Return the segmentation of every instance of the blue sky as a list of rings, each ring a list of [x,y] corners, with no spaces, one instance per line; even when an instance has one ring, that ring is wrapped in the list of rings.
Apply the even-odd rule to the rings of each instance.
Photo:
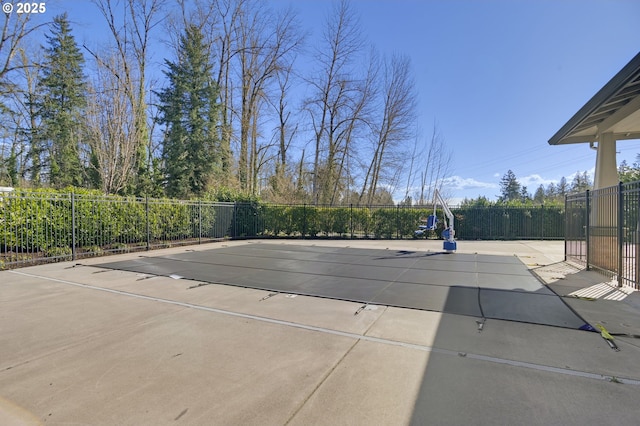
[[[635,0],[395,0],[353,0],[352,4],[359,15],[365,36],[383,53],[402,53],[411,56],[419,98],[419,121],[427,139],[436,121],[440,133],[453,153],[452,174],[448,193],[457,199],[482,195],[492,198],[499,194],[499,180],[510,168],[531,193],[540,185],[558,181],[563,175],[570,180],[573,174],[595,168],[595,152],[586,145],[549,146],[547,140],[640,50],[640,2]],[[98,43],[98,37],[107,38],[98,29],[102,19],[88,1],[66,0],[51,7],[55,11],[67,10],[74,24],[74,31],[79,42]],[[311,34],[310,41],[318,37],[324,18],[332,4],[328,0],[266,0],[276,8],[292,5]],[[633,162],[640,151],[640,141],[623,141],[618,144],[618,161]]]
[[[453,173],[450,192],[454,198],[485,196],[492,198],[499,194],[499,180],[510,168],[532,193],[541,184],[556,182],[577,172],[594,169],[596,153],[586,145],[549,146],[547,140],[640,50],[640,1],[555,0],[397,1],[356,0],[352,3],[361,15],[361,23],[370,40],[384,53],[401,52],[411,56],[419,95],[419,124],[428,134],[436,121],[440,132],[453,152]],[[327,1],[302,0],[293,3],[310,26],[317,28],[328,7]],[[618,144],[619,158],[632,162],[640,151],[640,141],[623,141]]]

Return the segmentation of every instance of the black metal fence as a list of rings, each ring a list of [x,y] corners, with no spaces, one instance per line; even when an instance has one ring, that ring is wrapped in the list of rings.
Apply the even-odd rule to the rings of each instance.
[[[640,229],[640,181],[629,183],[620,183],[616,186],[566,196],[566,205],[565,252],[566,258],[582,263],[589,269],[596,269],[618,280],[618,284],[640,289],[640,277],[638,273],[640,266],[640,259],[638,252],[640,241],[639,235]]]
[[[347,206],[339,207],[299,205],[261,205],[259,211],[258,233],[265,236],[363,238],[396,239],[415,238],[415,231],[422,220],[433,214],[433,208],[421,206]],[[562,240],[564,236],[564,209],[560,207],[533,206],[524,207],[491,206],[489,207],[460,207],[451,209],[455,217],[456,239],[504,240],[529,239],[553,239]],[[426,237],[439,237],[442,227],[434,233],[426,233]],[[442,211],[438,210],[438,215],[442,216]]]
[[[233,203],[114,197],[74,194],[61,194],[48,192],[0,193],[0,269],[46,262],[67,260],[113,253],[121,253],[209,241],[235,236],[237,231],[234,227],[237,216],[242,216],[242,211]]]
[[[497,206],[483,207],[474,207],[451,209],[456,217],[456,234],[460,239],[505,240],[523,239],[528,240],[562,240],[564,236],[564,209],[556,206],[542,206],[518,207]]]
[[[275,238],[348,238],[403,239],[417,238],[415,232],[421,222],[433,213],[433,208],[410,206],[344,206],[274,205],[255,203],[230,203],[102,196],[91,194],[58,193],[47,191],[18,191],[0,194],[0,269],[114,253],[122,253],[230,238],[270,237]],[[489,207],[471,207],[452,209],[455,216],[456,239],[564,239],[564,213],[562,207],[517,207],[493,206]],[[438,238],[443,228],[440,220],[440,228],[421,237]]]

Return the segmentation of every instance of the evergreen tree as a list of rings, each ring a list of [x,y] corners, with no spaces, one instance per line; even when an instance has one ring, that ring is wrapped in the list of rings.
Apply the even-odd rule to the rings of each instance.
[[[582,173],[577,172],[572,181],[571,188],[571,192],[578,193],[583,192],[591,188],[591,184],[590,180],[586,171]]]
[[[545,192],[545,198],[548,200],[555,200],[557,196],[557,189],[556,185],[552,182],[547,186],[547,188]]]
[[[84,58],[76,43],[71,31],[67,15],[63,14],[53,18],[51,34],[46,36],[49,45],[45,48],[45,58],[38,84],[40,96],[35,102],[37,106],[37,113],[41,120],[41,127],[32,144],[32,150],[46,155],[44,169],[48,168],[50,185],[54,187],[79,186],[83,184],[84,170],[80,155],[80,144],[83,132],[83,109],[86,103],[85,95],[86,85],[83,72]]]
[[[564,199],[566,195],[569,191],[570,190],[569,186],[565,177],[562,177],[559,182],[556,188],[556,197],[562,199]]]
[[[632,182],[640,180],[640,153],[636,158],[636,160],[631,167],[624,159],[618,168],[618,174],[620,182]]]
[[[543,185],[541,184],[537,189],[534,195],[533,200],[534,202],[538,204],[542,204],[545,200],[546,196],[545,195],[545,190]]]
[[[503,202],[512,201],[521,199],[521,186],[512,170],[508,170],[508,171],[502,178],[500,183],[501,193],[499,200]]]
[[[469,199],[465,198],[461,203],[461,207],[489,207],[493,205],[493,204],[489,199],[484,196],[479,196],[478,198],[474,199]]]
[[[169,81],[168,87],[159,93],[161,119],[158,121],[166,126],[164,137],[163,156],[167,195],[182,198],[201,195],[207,190],[207,185],[220,167],[220,149],[217,128],[219,121],[218,88],[212,77],[212,66],[209,61],[208,48],[198,27],[190,25],[180,40],[176,62],[164,61],[169,69],[165,73]]]

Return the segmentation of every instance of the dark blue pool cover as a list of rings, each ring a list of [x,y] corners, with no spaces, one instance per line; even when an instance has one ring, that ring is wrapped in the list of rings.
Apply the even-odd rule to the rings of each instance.
[[[162,276],[176,276],[200,282],[229,285],[277,292],[321,297],[373,304],[442,312],[484,318],[506,320],[578,329],[585,326],[585,321],[564,303],[561,298],[537,280],[516,256],[406,251],[260,243],[159,256],[140,255],[139,259],[98,264],[98,267]]]

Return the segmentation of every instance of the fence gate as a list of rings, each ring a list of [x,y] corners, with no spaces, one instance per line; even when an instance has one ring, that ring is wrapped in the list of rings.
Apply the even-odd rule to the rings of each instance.
[[[620,183],[616,186],[575,194],[567,195],[565,202],[565,257],[583,264],[589,269],[595,269],[617,279],[620,286],[628,286],[640,290],[640,247],[640,214],[640,182]]]

